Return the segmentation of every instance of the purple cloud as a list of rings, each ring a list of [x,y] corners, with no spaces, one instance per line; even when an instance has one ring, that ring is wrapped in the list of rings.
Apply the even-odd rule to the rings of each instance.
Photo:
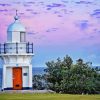
[[[66,0],[60,0],[63,1],[61,2],[68,3],[68,1]]]
[[[52,28],[47,30],[46,31],[46,32],[50,32],[57,31],[59,29],[57,28]]]
[[[91,4],[93,2],[85,1],[81,1],[77,2],[74,3],[78,4]]]
[[[5,9],[0,9],[0,12],[7,12],[9,10]]]
[[[89,23],[88,20],[84,20],[76,22],[76,26],[77,26],[82,30],[84,30],[88,28],[89,27]]]
[[[51,5],[47,5],[48,8],[60,7],[65,7],[67,5],[62,4],[52,3]]]
[[[33,11],[33,9],[26,9],[26,11]]]
[[[11,4],[6,4],[0,3],[0,6],[4,6],[3,7],[7,6],[11,6]]]
[[[100,18],[100,9],[95,9],[91,15],[90,13],[91,16],[96,18]]]
[[[29,2],[25,2],[28,4],[34,4],[36,3],[31,1]]]

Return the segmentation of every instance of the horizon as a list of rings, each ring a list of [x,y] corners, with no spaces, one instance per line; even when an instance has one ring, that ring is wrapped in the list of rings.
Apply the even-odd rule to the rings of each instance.
[[[74,64],[77,59],[81,58],[86,62],[90,61],[91,63],[92,61],[93,66],[100,66],[100,39],[99,40],[100,34],[100,24],[99,26],[100,20],[100,0],[35,0],[37,1],[29,0],[18,0],[14,1],[12,0],[8,0],[4,1],[0,0],[0,31],[0,43],[6,42],[7,33],[7,29],[10,24],[14,22],[14,17],[16,13],[16,8],[18,11],[18,15],[20,18],[22,24],[26,27],[27,37],[27,41],[33,42],[34,44],[34,51],[35,55],[32,60],[32,65],[36,67],[42,66],[46,67],[45,63],[48,61],[55,60],[59,57],[62,58],[66,55],[68,54],[74,60]],[[1,60],[0,59],[0,64],[2,64]]]

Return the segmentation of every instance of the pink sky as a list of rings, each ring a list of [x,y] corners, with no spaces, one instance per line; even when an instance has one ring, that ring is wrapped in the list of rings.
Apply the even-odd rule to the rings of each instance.
[[[27,34],[27,40],[29,40],[34,43],[34,49],[35,55],[32,62],[33,62],[33,66],[38,67],[45,66],[45,62],[51,60],[55,59],[54,60],[58,57],[62,57],[66,55],[67,54],[71,56],[74,60],[77,60],[78,58],[82,58],[86,61],[92,61],[94,66],[95,65],[100,65],[99,63],[100,59],[100,52],[99,54],[100,48],[100,38],[99,40],[100,34],[100,0],[37,0],[33,2],[33,0],[15,0],[17,1],[11,0],[6,0],[4,1],[0,0],[0,42],[2,42],[6,41],[6,37],[7,33],[6,33],[8,25],[12,23],[14,21],[13,17],[15,16],[15,12],[16,8],[18,10],[18,14],[22,23],[26,28]]]

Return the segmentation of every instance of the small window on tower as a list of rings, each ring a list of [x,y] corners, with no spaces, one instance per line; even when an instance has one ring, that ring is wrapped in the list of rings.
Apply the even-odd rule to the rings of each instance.
[[[20,42],[25,42],[26,41],[25,32],[20,32]]]
[[[24,76],[27,76],[29,74],[27,73],[23,73]]]

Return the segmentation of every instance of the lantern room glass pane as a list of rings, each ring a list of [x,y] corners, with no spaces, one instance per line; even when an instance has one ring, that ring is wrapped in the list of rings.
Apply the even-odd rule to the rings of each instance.
[[[10,42],[12,41],[12,32],[8,32],[7,37],[7,41]]]
[[[25,42],[26,40],[25,32],[20,32],[20,42]]]

